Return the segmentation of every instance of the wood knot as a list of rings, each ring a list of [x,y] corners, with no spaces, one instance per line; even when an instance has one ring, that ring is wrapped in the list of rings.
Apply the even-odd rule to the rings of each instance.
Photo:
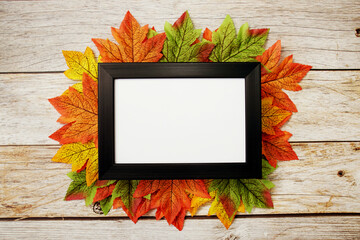
[[[360,28],[356,28],[358,29],[355,29],[355,35],[356,37],[360,37]]]
[[[339,170],[337,174],[339,177],[343,177],[345,175],[345,171],[341,170]]]
[[[103,212],[101,208],[100,202],[95,202],[93,205],[93,209],[94,213],[101,215],[103,214]]]

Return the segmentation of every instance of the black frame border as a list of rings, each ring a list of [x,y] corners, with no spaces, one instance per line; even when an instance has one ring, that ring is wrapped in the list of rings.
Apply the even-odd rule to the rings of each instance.
[[[205,179],[228,178],[262,178],[261,105],[261,64],[256,62],[244,62],[242,63],[99,63],[98,111],[99,135],[98,149],[99,151],[99,180],[118,179]],[[152,164],[116,164],[115,159],[114,136],[114,80],[123,78],[239,78],[245,78],[246,138],[246,163],[172,163],[160,164],[156,163]]]

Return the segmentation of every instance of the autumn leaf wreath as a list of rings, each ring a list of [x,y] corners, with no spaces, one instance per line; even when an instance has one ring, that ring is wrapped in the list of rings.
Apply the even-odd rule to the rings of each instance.
[[[166,218],[167,222],[182,230],[186,213],[195,214],[199,207],[206,203],[211,203],[208,215],[216,214],[225,227],[229,228],[238,212],[251,212],[253,207],[264,208],[273,208],[270,190],[275,185],[266,177],[275,170],[278,160],[282,161],[299,159],[287,140],[292,136],[289,132],[280,130],[281,125],[288,121],[293,112],[297,112],[296,106],[283,90],[297,91],[301,90],[299,83],[311,68],[311,66],[294,63],[291,55],[280,61],[281,42],[277,41],[268,50],[262,49],[270,29],[250,29],[247,23],[243,24],[237,34],[233,21],[228,14],[218,29],[212,31],[206,28],[201,37],[202,29],[195,29],[187,11],[173,24],[166,22],[164,27],[165,33],[158,33],[155,29],[140,25],[130,12],[127,12],[119,28],[110,28],[116,42],[105,39],[92,39],[100,54],[97,59],[91,49],[87,47],[84,53],[76,51],[62,51],[69,69],[64,72],[69,79],[81,81],[71,86],[62,95],[48,100],[61,115],[58,120],[63,126],[49,137],[62,145],[52,160],[72,165],[72,170],[68,175],[72,181],[65,196],[65,200],[85,199],[85,205],[99,204],[104,215],[112,209],[122,208],[132,221],[136,223],[139,218],[152,209],[156,209],[156,219]],[[246,62],[257,61],[262,64],[261,76],[262,120],[262,165],[263,179],[155,180],[98,180],[98,66],[98,62]]]

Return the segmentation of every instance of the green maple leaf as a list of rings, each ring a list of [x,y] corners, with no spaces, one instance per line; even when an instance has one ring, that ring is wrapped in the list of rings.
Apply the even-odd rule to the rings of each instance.
[[[115,182],[115,180],[112,180],[106,181],[102,184],[99,184],[100,182],[101,181],[95,182],[89,186],[87,186],[86,177],[86,171],[82,171],[80,172],[71,172],[67,174],[69,178],[73,180],[70,184],[66,193],[65,198],[66,201],[75,200],[85,199],[85,203],[87,207],[88,206],[93,203],[93,200],[95,196],[96,192],[99,187],[102,187],[107,186]]]
[[[215,45],[206,40],[200,42],[198,39],[201,33],[202,29],[194,29],[194,27],[190,17],[187,11],[182,14],[182,16],[172,25],[166,21],[164,28],[167,37],[164,44],[162,52],[163,57],[159,62],[203,62],[208,61],[209,55],[214,47]]]
[[[101,210],[102,210],[104,215],[107,215],[111,208],[112,208],[113,202],[114,199],[110,196],[100,201]]]
[[[97,195],[96,199],[101,199],[99,202],[104,215],[107,215],[110,210],[112,207],[116,198],[120,197],[125,206],[129,211],[131,215],[135,214],[132,212],[137,209],[133,209],[134,205],[134,199],[133,195],[139,182],[139,180],[119,180],[117,181],[112,181],[111,184],[116,183],[112,190],[109,190],[111,186],[108,184],[104,186],[99,187],[99,191],[93,196]]]
[[[147,35],[147,38],[151,38],[159,34],[154,28],[149,28]]]
[[[133,216],[133,207],[134,199],[133,195],[139,183],[139,180],[119,180],[116,185],[112,193],[112,203],[115,199],[116,198],[121,197],[121,201],[123,202],[125,206],[130,212]]]
[[[150,200],[151,200],[151,194],[147,194],[149,195],[145,195],[143,198]]]
[[[95,183],[94,183],[89,186],[87,186],[86,179],[86,171],[82,171],[78,173],[76,172],[71,172],[67,174],[73,181],[70,184],[66,193],[65,198],[66,201],[73,200],[85,199],[85,203],[87,207],[91,204],[96,192],[97,186],[96,188]]]
[[[209,58],[212,62],[240,62],[257,61],[253,58],[261,54],[266,50],[262,47],[267,39],[268,29],[256,29],[250,30],[248,24],[248,23],[243,24],[237,35],[233,21],[228,14],[225,19],[219,28],[212,35],[212,41],[215,45],[215,46]]]
[[[268,180],[266,180],[267,175],[271,173],[275,169],[265,160],[262,161],[263,169],[263,179],[214,179],[210,181],[209,192],[216,191],[216,198],[222,203],[229,218],[232,218],[236,213],[242,201],[245,206],[246,211],[250,213],[253,207],[268,208],[273,206],[269,189],[275,185]]]

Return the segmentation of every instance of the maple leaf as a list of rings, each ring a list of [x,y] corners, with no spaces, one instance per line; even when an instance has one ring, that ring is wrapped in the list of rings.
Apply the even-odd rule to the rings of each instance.
[[[172,223],[172,225],[174,225],[180,232],[183,229],[185,216],[186,216],[186,210],[188,209],[184,208],[181,208],[181,209],[178,215],[177,215]]]
[[[72,117],[70,117],[60,116],[57,121],[58,122],[63,124],[67,124],[72,122],[76,120]],[[72,88],[76,90],[80,93],[84,92],[83,91],[82,81],[72,85],[71,88]],[[68,89],[61,95],[68,95],[69,93],[69,89]],[[60,139],[56,141],[60,141],[62,135],[59,135]],[[52,138],[52,139],[56,140],[53,138]]]
[[[290,117],[292,113],[272,105],[273,100],[272,96],[267,98],[263,98],[261,101],[261,105],[262,127],[262,132],[272,135],[276,134],[275,133],[274,127],[279,127],[285,123]]]
[[[111,184],[97,189],[96,193],[93,199],[94,202],[100,201],[100,205],[105,208],[102,209],[105,216],[110,210],[112,205],[114,209],[122,207],[123,209],[132,220],[135,224],[140,216],[141,216],[151,209],[150,200],[142,197],[138,198],[134,198],[133,194],[140,180],[119,180],[114,182]]]
[[[78,92],[75,88],[70,87],[68,93],[48,100],[62,116],[62,121],[71,122],[67,124],[49,137],[63,144],[78,142],[86,143],[93,140],[96,146],[98,142],[98,98],[97,83],[84,72],[82,83],[83,87],[83,93]]]
[[[215,198],[211,205],[209,209],[208,216],[216,214],[219,219],[227,229],[229,228],[232,223],[234,219],[236,214],[235,214],[231,217],[228,216],[221,202],[216,198]],[[240,212],[244,213],[245,211],[245,205],[241,202],[236,212]]]
[[[104,199],[99,201],[101,209],[104,215],[107,215],[110,210],[111,209],[113,204],[113,200],[111,196],[108,197]]]
[[[248,24],[246,23],[242,25],[237,35],[236,30],[233,22],[230,16],[228,14],[225,19],[219,28],[211,34],[211,38],[215,46],[209,58],[212,62],[240,62],[257,61],[253,58],[260,55],[264,52],[263,46],[267,38],[268,33],[269,29],[256,29],[250,30]],[[205,37],[209,40],[211,31],[207,31]]]
[[[115,187],[116,184],[115,181],[110,184],[102,187],[97,188],[96,194],[95,195],[93,199],[93,203],[98,202],[100,203],[100,206],[102,211],[104,215],[107,215],[111,208],[113,203],[113,200],[111,196],[112,192]]]
[[[116,185],[112,193],[112,198],[114,199],[120,197],[122,202],[124,205],[128,210],[131,215],[133,215],[136,210],[137,206],[137,204],[135,204],[135,199],[133,195],[139,183],[139,180],[119,180]]]
[[[297,110],[296,106],[291,100],[286,93],[279,89],[275,89],[263,88],[261,90],[261,95],[263,99],[266,98],[272,98],[273,100],[272,104],[284,110],[285,110],[293,112],[297,112]]]
[[[191,202],[188,193],[192,194],[206,198],[210,198],[205,186],[203,180],[141,180],[137,188],[134,193],[134,197],[142,197],[151,194],[151,201],[153,202],[153,206],[158,208],[159,214],[163,214],[167,220],[169,224],[172,224],[177,216],[181,213],[182,209],[189,210],[191,206]],[[176,220],[180,222],[180,219]],[[182,217],[182,222],[184,219]]]
[[[288,140],[292,135],[291,133],[284,131],[279,130],[281,129],[276,129],[275,131],[275,135],[273,135],[263,134],[262,139],[262,153],[273,167],[276,167],[277,161],[278,160],[284,161],[291,160],[298,160],[298,158],[296,154],[293,150]]]
[[[84,199],[85,197],[85,202],[86,206],[88,206],[92,203],[96,193],[99,186],[103,187],[108,185],[111,184],[111,181],[107,181],[102,183],[99,181],[92,183],[89,187],[87,184],[86,178],[86,174],[85,170],[80,172],[71,172],[67,174],[73,181],[70,184],[66,193],[65,198],[66,201],[73,200],[77,200]]]
[[[214,197],[214,192],[210,192],[209,195],[212,197],[210,198],[204,198],[197,196],[192,196],[191,199],[191,206],[189,211],[192,217],[193,216],[194,216],[199,208],[203,205],[207,203],[212,201]]]
[[[297,112],[297,109],[295,105],[290,99],[286,93],[281,90],[284,89],[295,91],[301,90],[301,88],[298,84],[311,68],[311,66],[294,63],[292,61],[292,56],[285,58],[283,62],[279,66],[278,64],[280,59],[281,49],[281,41],[279,40],[272,46],[264,52],[262,56],[258,56],[256,59],[262,63],[261,94],[262,98],[273,97],[273,105],[277,106],[285,110],[288,110],[293,112]]]
[[[64,118],[66,117],[62,118],[60,117],[58,121],[68,121],[69,119],[69,123],[63,126],[55,132],[48,137],[54,140],[59,142],[61,141],[63,136],[70,127],[71,127],[73,120],[72,118]]]
[[[215,191],[208,193],[211,197],[211,199],[199,197],[197,196],[192,197],[191,202],[191,207],[190,212],[192,216],[194,216],[199,207],[211,201],[212,201],[211,205],[208,212],[208,216],[216,214],[219,219],[227,229],[229,228],[233,221],[235,217],[235,215],[231,218],[228,216],[221,202],[216,198],[215,199],[216,193]],[[245,207],[243,203],[241,203],[237,211],[237,212],[241,212],[244,213],[245,211]]]
[[[161,198],[157,197],[157,196],[159,193],[159,191],[157,191],[153,194],[152,195],[152,200],[150,206],[151,209],[157,208],[157,210],[155,214],[156,220],[159,220],[165,216],[165,215],[161,208],[160,209],[161,202]],[[180,231],[183,229],[186,212],[188,210],[190,210],[186,207],[181,207],[179,212],[175,217],[171,224],[172,225],[173,225]],[[192,194],[188,194],[189,198],[192,198],[190,197],[194,195]]]
[[[146,213],[151,209],[151,202],[149,199],[141,198],[134,198],[133,209],[130,213],[130,211],[121,200],[121,197],[117,197],[119,198],[115,198],[113,204],[113,208],[116,209],[122,207],[122,208],[126,213],[131,220],[135,223],[137,222],[138,218],[145,214]]]
[[[272,72],[262,76],[261,81],[261,87],[269,89],[284,89],[294,91],[298,91],[302,89],[300,85],[298,84],[308,72],[311,68],[311,66],[299,64],[297,63],[293,63],[293,57],[294,56],[290,55],[283,60],[276,68],[274,68]]]
[[[66,201],[75,200],[85,199],[86,206],[89,206],[92,202],[92,200],[95,195],[96,191],[96,188],[93,183],[92,185],[88,186],[86,182],[86,175],[85,171],[80,171],[82,172],[71,172],[67,174],[69,178],[73,180],[70,184],[66,193],[65,198]]]
[[[111,196],[114,189],[116,185],[116,182],[114,182],[109,185],[102,187],[100,187],[98,188],[94,197],[93,200],[94,203],[105,199],[110,196]]]
[[[69,69],[64,72],[64,73],[69,79],[78,80],[82,80],[83,74],[84,73],[88,74],[91,77],[95,80],[97,80],[98,76],[98,65],[95,57],[93,52],[91,48],[87,47],[84,53],[77,51],[62,51]]]
[[[206,28],[204,31],[203,35],[203,39],[204,39],[211,42],[212,40],[212,31],[210,29]],[[216,29],[215,31],[217,31]]]
[[[235,215],[241,204],[242,201],[246,210],[250,213],[253,207],[268,208],[272,208],[273,204],[271,198],[269,187],[272,186],[270,181],[264,181],[267,176],[270,172],[268,171],[262,171],[263,179],[213,179],[210,181],[209,192],[216,191],[216,198],[220,201],[224,208],[229,218],[232,219],[234,215]],[[262,160],[263,167],[269,165],[268,161]]]
[[[153,37],[159,34],[155,29],[154,27],[150,28],[149,28],[146,38],[148,39]]]
[[[280,60],[281,52],[281,41],[279,40],[269,48],[261,55],[257,56],[256,59],[258,61],[262,64],[261,74],[263,75],[273,71],[273,70],[278,64]]]
[[[148,30],[148,25],[141,27],[128,10],[121,24],[119,29],[111,28],[112,34],[118,44],[112,42],[108,39],[92,39],[99,51],[101,56],[101,61],[106,62],[157,62],[162,56],[161,52],[166,36],[164,33],[160,34],[154,34],[152,38],[147,38]]]
[[[75,143],[65,144],[61,146],[61,147],[52,159],[52,161],[57,162],[61,162],[65,163],[72,164],[72,171],[82,171],[86,166],[86,181],[88,186],[89,186],[98,179],[98,151],[93,142],[90,142],[85,144],[79,143]]]
[[[165,41],[164,46],[162,51],[163,55],[161,62],[207,62],[210,54],[215,45],[205,40],[200,42],[198,39],[201,34],[201,29],[194,29],[194,27],[190,17],[187,11],[182,14],[182,16],[172,25],[166,21],[164,28],[167,37]]]

